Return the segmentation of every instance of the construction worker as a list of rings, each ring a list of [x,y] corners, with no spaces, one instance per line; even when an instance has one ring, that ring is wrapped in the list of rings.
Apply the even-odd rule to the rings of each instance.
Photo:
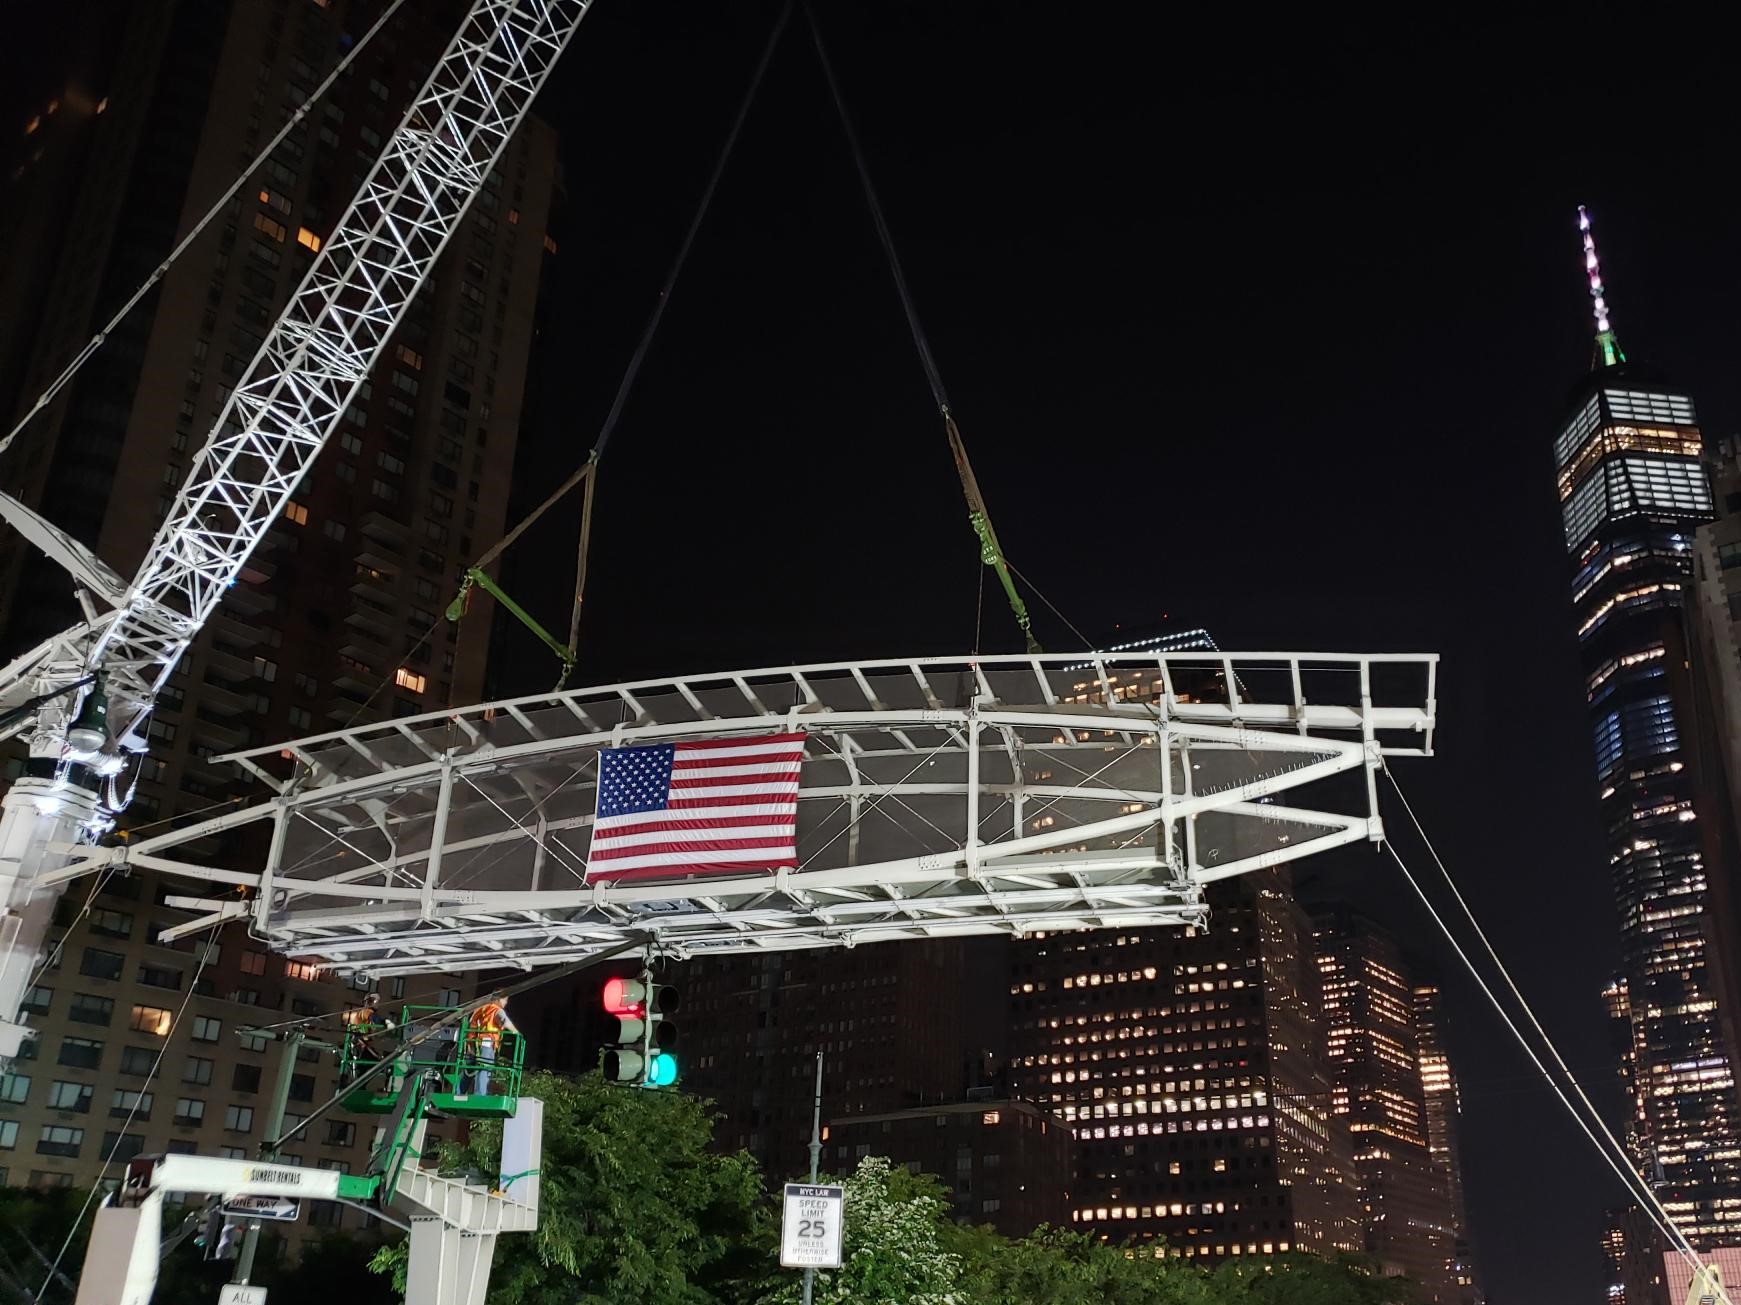
[[[346,1082],[353,1080],[383,1057],[373,1040],[375,1033],[392,1030],[391,1021],[378,1022],[377,1010],[380,999],[378,993],[369,993],[359,1006],[344,1011],[341,1016],[351,1048],[348,1070],[344,1077]]]
[[[489,1066],[495,1064],[503,1036],[510,1033],[518,1035],[517,1029],[507,1014],[505,999],[490,999],[475,1007],[468,1017],[462,1051],[462,1059],[477,1065],[474,1084],[470,1090],[480,1095],[488,1095],[491,1074]]]

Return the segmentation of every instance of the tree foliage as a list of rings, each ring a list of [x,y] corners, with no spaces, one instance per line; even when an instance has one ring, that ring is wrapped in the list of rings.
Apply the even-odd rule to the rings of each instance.
[[[544,1102],[544,1123],[539,1226],[531,1236],[503,1236],[496,1245],[489,1300],[498,1305],[712,1305],[764,1242],[767,1211],[758,1170],[747,1156],[719,1156],[709,1151],[714,1120],[703,1103],[682,1093],[633,1091],[609,1086],[596,1074],[574,1079],[539,1073],[528,1078],[523,1094]],[[445,1148],[440,1165],[445,1170],[497,1177],[503,1126],[488,1120],[473,1126],[466,1142]],[[403,1243],[376,1256],[376,1269],[393,1272],[402,1285],[406,1250]]]
[[[844,1242],[841,1269],[817,1272],[814,1299],[817,1305],[967,1305],[961,1290],[962,1258],[946,1247],[947,1207],[933,1184],[914,1184],[904,1170],[894,1170],[884,1157],[866,1157],[845,1182]],[[787,1305],[800,1299],[797,1275],[787,1273],[779,1284],[762,1295],[763,1305]]]
[[[988,1228],[962,1229],[955,1236],[964,1266],[965,1301],[973,1305],[1025,1305],[1042,1301],[1052,1305],[1223,1305],[1206,1275],[1176,1259],[1157,1257],[1150,1245],[1128,1251],[1070,1230],[1043,1227],[1021,1240],[1004,1239]]]
[[[539,1228],[532,1236],[504,1236],[497,1242],[488,1305],[792,1305],[799,1300],[801,1273],[777,1266],[777,1205],[748,1156],[719,1156],[708,1151],[714,1119],[706,1105],[681,1093],[633,1091],[607,1086],[596,1074],[574,1080],[538,1074],[525,1091],[546,1103]],[[1066,1229],[1042,1228],[1018,1240],[951,1221],[947,1192],[936,1180],[869,1156],[842,1182],[847,1193],[843,1268],[817,1273],[815,1305],[1414,1305],[1414,1288],[1351,1256],[1328,1261],[1300,1254],[1229,1261],[1213,1271],[1158,1253],[1154,1243],[1124,1248]],[[493,1178],[498,1174],[501,1125],[485,1123],[443,1154],[443,1170]],[[376,1269],[396,1272],[403,1291],[404,1242],[377,1255]]]
[[[1343,1255],[1330,1260],[1298,1253],[1266,1258],[1256,1262],[1229,1261],[1222,1264],[1210,1278],[1218,1301],[1230,1305],[1414,1305],[1418,1298],[1414,1285],[1406,1279],[1381,1276],[1365,1258]]]

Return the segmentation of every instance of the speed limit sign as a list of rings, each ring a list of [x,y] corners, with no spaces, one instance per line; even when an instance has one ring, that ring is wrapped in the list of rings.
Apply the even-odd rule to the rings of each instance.
[[[844,1193],[843,1187],[794,1184],[785,1184],[784,1193],[780,1264],[786,1267],[815,1268],[839,1268],[842,1263],[842,1244]]]

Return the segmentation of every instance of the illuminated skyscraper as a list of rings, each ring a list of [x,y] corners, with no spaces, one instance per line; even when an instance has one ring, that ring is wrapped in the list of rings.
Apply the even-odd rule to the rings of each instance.
[[[1317,920],[1316,941],[1330,1059],[1334,1068],[1334,1114],[1345,1119],[1352,1136],[1365,1224],[1365,1248],[1386,1273],[1405,1275],[1418,1284],[1422,1301],[1448,1305],[1465,1299],[1455,1271],[1455,1220],[1448,1176],[1432,1154],[1427,1099],[1416,1030],[1414,988],[1395,940],[1375,925],[1350,911],[1338,910]],[[1449,1067],[1440,1048],[1438,1054],[1448,1080]]]
[[[1463,1185],[1460,1152],[1460,1098],[1447,1047],[1443,993],[1437,984],[1417,983],[1413,990],[1413,1013],[1429,1151],[1445,1185],[1452,1220],[1453,1240],[1452,1277],[1458,1289],[1457,1299],[1465,1305],[1477,1305],[1483,1299],[1476,1278]]]
[[[1332,1115],[1310,925],[1294,902],[1284,873],[1267,871],[1209,885],[1215,921],[1209,930],[1141,929],[1048,935],[1013,943],[1010,1044],[1013,1094],[1043,1106],[1076,1131],[1079,1159],[1072,1224],[1112,1240],[1163,1238],[1175,1254],[1208,1260],[1297,1249],[1325,1253],[1359,1248],[1360,1226],[1347,1130]]]
[[[1629,1142],[1640,1172],[1696,1245],[1741,1241],[1741,1107],[1734,1082],[1734,1046],[1725,1033],[1724,989],[1710,944],[1711,858],[1705,827],[1718,813],[1718,793],[1701,774],[1694,739],[1699,713],[1686,628],[1695,531],[1714,515],[1694,403],[1647,368],[1626,360],[1611,325],[1588,215],[1579,215],[1596,327],[1594,369],[1576,390],[1554,449],[1565,544],[1573,565],[1572,597],[1585,674],[1600,797],[1622,938],[1621,979],[1608,996],[1610,1013],[1624,1010],[1631,1035],[1620,1040],[1633,1058],[1624,1075],[1631,1094]]]

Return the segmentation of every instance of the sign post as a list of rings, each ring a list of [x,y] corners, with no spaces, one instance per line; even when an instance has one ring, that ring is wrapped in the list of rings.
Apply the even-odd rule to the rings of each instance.
[[[842,1263],[844,1187],[789,1183],[784,1188],[780,1264],[785,1267],[799,1267],[807,1270],[839,1268]]]

